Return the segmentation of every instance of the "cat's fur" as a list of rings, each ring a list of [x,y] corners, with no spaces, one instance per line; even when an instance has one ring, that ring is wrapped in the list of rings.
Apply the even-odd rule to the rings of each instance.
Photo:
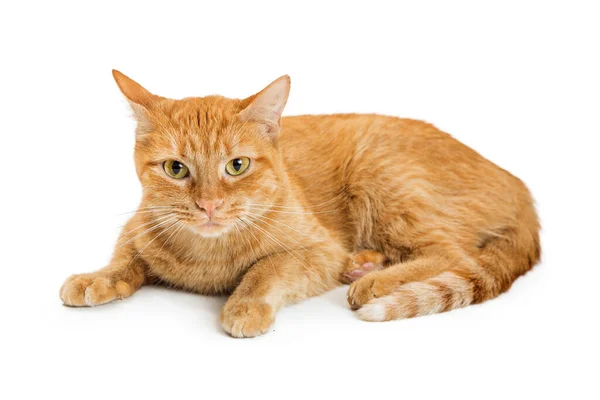
[[[261,92],[243,100],[213,96],[173,100],[153,95],[123,74],[112,71],[118,85],[131,104],[138,121],[134,161],[144,191],[139,209],[124,228],[109,266],[96,272],[72,276],[64,284],[59,295],[67,306],[91,306],[130,296],[145,283],[159,282],[204,294],[232,293],[221,313],[223,328],[235,337],[252,337],[268,331],[280,306],[325,292],[342,283],[351,283],[347,299],[363,320],[380,321],[431,314],[485,301],[509,289],[515,279],[529,270],[540,259],[539,226],[532,199],[523,182],[433,126],[423,122],[376,115],[312,115],[280,118],[290,89],[289,76],[281,77]],[[161,163],[175,159],[189,167],[190,177],[178,180],[167,176]],[[233,158],[246,156],[252,160],[248,171],[236,177],[225,174],[225,164]],[[216,210],[210,223],[207,209]]]

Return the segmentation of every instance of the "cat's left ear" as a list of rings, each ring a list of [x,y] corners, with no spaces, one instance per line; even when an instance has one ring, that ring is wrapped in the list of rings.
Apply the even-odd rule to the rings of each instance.
[[[291,83],[289,75],[284,75],[274,81],[264,89],[244,101],[249,104],[238,115],[240,121],[245,122],[250,121],[258,123],[263,126],[265,134],[272,140],[276,139],[279,134],[280,128],[281,116],[288,99]]]

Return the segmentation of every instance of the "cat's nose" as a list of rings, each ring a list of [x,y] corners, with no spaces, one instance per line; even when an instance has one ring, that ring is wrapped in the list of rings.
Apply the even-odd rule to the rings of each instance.
[[[216,211],[223,203],[223,199],[219,199],[215,200],[197,200],[196,203],[200,209],[201,211],[205,212],[208,217],[212,218],[216,212]]]

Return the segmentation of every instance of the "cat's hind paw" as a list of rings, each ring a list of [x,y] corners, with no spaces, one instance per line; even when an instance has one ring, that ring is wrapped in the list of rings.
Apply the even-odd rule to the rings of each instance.
[[[374,271],[382,270],[387,259],[387,257],[381,253],[373,250],[362,250],[351,257],[350,261],[342,275],[342,281],[346,283],[351,283],[362,277],[368,273]]]
[[[120,280],[113,283],[109,278],[94,274],[83,274],[79,275],[74,275],[67,279],[60,290],[60,297],[64,304],[68,306],[81,307],[94,306],[104,304],[112,301],[116,299],[121,299],[130,296],[134,290],[128,283]]]

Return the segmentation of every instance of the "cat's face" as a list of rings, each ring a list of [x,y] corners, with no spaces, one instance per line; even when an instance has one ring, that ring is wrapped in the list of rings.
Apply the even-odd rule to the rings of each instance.
[[[289,89],[289,79],[277,85],[275,93],[284,90],[284,97],[263,95],[273,84],[259,94],[245,100],[233,100],[216,96],[171,100],[152,95],[151,101],[145,103],[125,88],[121,76],[115,75],[117,82],[132,104],[138,121],[135,153],[136,169],[143,187],[145,212],[151,213],[166,226],[174,224],[193,231],[204,237],[216,237],[231,231],[249,226],[269,208],[278,188],[278,183],[282,175],[282,165],[276,146],[280,115]]]

